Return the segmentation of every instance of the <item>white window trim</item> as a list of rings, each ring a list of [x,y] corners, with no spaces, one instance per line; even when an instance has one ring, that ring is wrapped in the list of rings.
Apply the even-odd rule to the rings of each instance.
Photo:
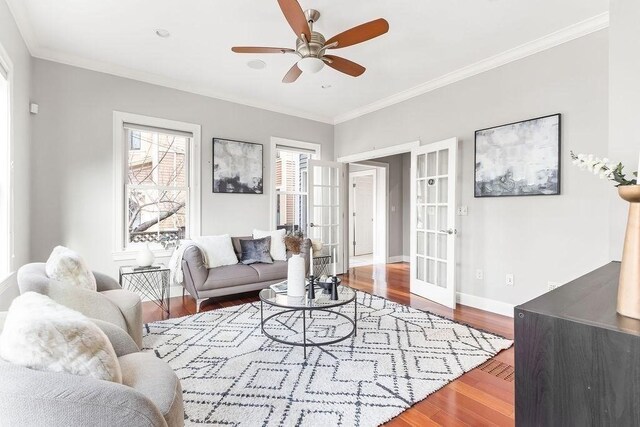
[[[5,178],[7,180],[9,196],[7,202],[6,210],[0,217],[4,216],[6,219],[5,227],[6,225],[9,237],[5,247],[8,258],[8,271],[5,277],[0,277],[0,282],[5,282],[8,277],[12,275],[15,270],[15,254],[14,215],[14,160],[13,153],[14,131],[14,121],[15,111],[13,99],[14,99],[14,67],[9,55],[1,43],[0,46],[0,65],[6,70],[9,90],[8,99],[8,136],[6,151],[4,154],[8,163],[7,174]],[[0,293],[4,290],[0,288]]]
[[[190,236],[200,236],[201,226],[201,125],[117,111],[113,112],[113,127],[114,147],[113,151],[114,177],[114,243],[112,255],[114,261],[134,260],[138,252],[133,249],[126,249],[124,228],[125,224],[124,212],[125,204],[125,189],[126,179],[125,175],[126,155],[126,138],[125,123],[133,123],[151,127],[177,130],[193,134],[192,145],[189,149],[189,230]],[[156,257],[171,257],[172,250],[159,249],[153,251]]]
[[[270,228],[275,230],[276,226],[277,191],[276,190],[276,147],[279,145],[313,151],[312,158],[318,160],[322,159],[321,146],[320,144],[277,137],[271,137],[270,144],[270,217]]]

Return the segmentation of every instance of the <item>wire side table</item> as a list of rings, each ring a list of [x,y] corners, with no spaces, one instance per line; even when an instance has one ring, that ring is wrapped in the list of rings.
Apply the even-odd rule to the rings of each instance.
[[[330,264],[332,256],[328,255],[321,255],[315,256],[315,254],[313,259],[314,269],[313,273],[315,277],[320,277],[326,272],[327,266]]]
[[[160,265],[156,265],[149,267],[125,266],[119,268],[119,282],[123,289],[130,290],[148,298],[169,315],[170,315],[170,268]]]

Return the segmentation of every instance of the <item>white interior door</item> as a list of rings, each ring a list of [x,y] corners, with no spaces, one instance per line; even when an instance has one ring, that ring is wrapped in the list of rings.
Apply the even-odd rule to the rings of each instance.
[[[457,232],[455,224],[457,137],[419,147],[412,151],[411,176],[411,236],[410,291],[443,305],[454,308],[456,304],[455,267],[455,237]]]
[[[353,176],[353,226],[354,236],[353,243],[355,256],[368,254],[372,254],[374,245],[373,239],[374,233],[374,171],[370,171],[366,174]]]
[[[336,272],[341,275],[344,271],[343,232],[343,221],[344,215],[342,208],[344,182],[344,164],[340,163],[316,160],[309,160],[309,166],[308,193],[309,207],[308,211],[309,217],[309,238],[323,241],[324,246],[321,254],[314,252],[314,256],[318,255],[332,255],[335,248],[337,259]],[[326,272],[331,274],[332,268],[331,264]]]

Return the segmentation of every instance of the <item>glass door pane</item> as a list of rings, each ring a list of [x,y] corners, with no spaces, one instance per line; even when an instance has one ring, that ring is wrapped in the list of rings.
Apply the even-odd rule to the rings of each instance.
[[[337,272],[342,273],[342,235],[343,231],[340,211],[341,207],[342,181],[342,165],[337,163],[310,160],[312,174],[309,180],[310,189],[309,238],[322,241],[323,247],[321,253],[314,252],[314,256],[333,256],[335,249],[336,259],[331,261],[338,263]],[[326,271],[331,272],[331,268]]]

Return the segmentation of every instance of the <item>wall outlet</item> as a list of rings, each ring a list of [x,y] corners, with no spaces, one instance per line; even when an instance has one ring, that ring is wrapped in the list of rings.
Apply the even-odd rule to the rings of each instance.
[[[551,291],[561,286],[563,284],[558,282],[553,282],[549,281],[548,284],[548,291]]]
[[[483,280],[483,270],[481,269],[477,269],[476,272],[475,276],[477,280]]]
[[[513,287],[514,285],[514,275],[510,273],[506,275],[506,286],[509,287]]]
[[[395,212],[396,211],[396,207],[395,206],[391,206],[391,212]]]
[[[457,216],[464,216],[468,215],[468,207],[466,206],[461,206],[456,209]]]

